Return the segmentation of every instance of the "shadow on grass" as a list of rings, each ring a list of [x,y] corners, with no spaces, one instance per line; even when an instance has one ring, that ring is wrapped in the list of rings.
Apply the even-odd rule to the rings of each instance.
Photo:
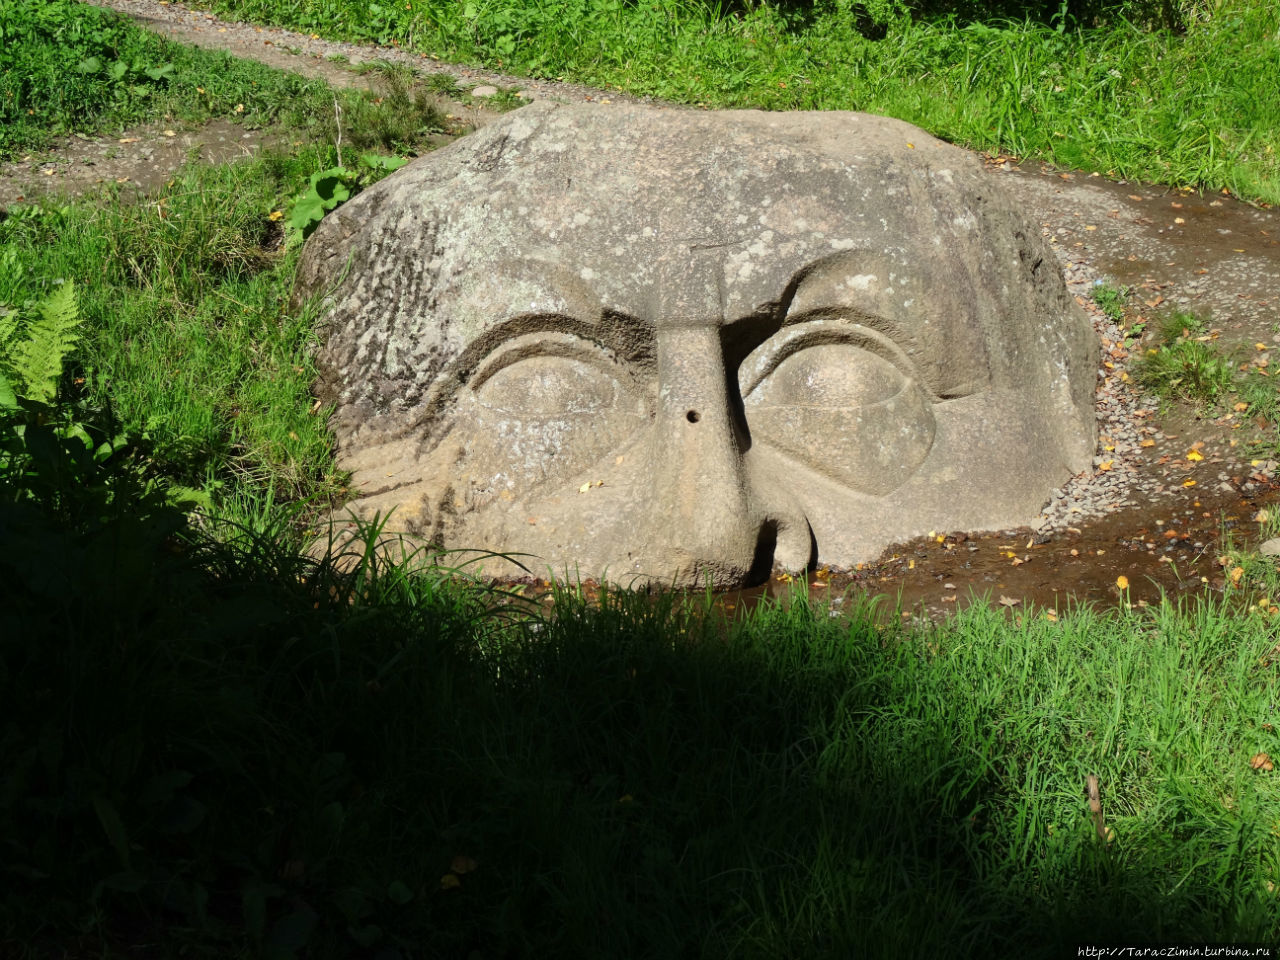
[[[270,533],[221,539],[198,531],[132,472],[97,473],[52,501],[33,495],[11,456],[0,484],[0,741],[6,761],[0,807],[5,876],[0,943],[8,956],[156,955],[358,957],[642,957],[1057,956],[1077,940],[1258,939],[1275,919],[1253,893],[1257,839],[1241,824],[1237,838],[1197,848],[1187,811],[1163,814],[1171,832],[1106,846],[1093,835],[1081,793],[1047,829],[1053,791],[977,677],[967,691],[937,669],[939,637],[884,632],[867,613],[838,622],[802,601],[730,623],[702,604],[616,592],[589,607],[565,592],[548,619],[480,585],[402,566],[311,559]]]
[[[895,17],[907,15],[918,21],[954,19],[959,24],[985,24],[1030,23],[1065,29],[1108,28],[1130,24],[1146,29],[1185,32],[1195,9],[1184,0],[863,0],[850,6],[859,33],[871,41],[885,40]],[[827,0],[776,0],[775,4],[795,30],[807,28],[820,16],[831,11],[834,5]],[[707,8],[739,16],[749,13],[757,5],[749,0],[703,0]]]

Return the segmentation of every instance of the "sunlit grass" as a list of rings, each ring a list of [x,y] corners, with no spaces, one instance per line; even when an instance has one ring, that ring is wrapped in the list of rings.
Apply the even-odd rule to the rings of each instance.
[[[674,0],[634,5],[610,0],[530,0],[464,4],[427,0],[405,5],[346,0],[302,4],[288,0],[211,0],[216,11],[350,39],[369,39],[515,72],[574,79],[690,103],[773,109],[856,109],[899,117],[956,143],[1127,177],[1228,189],[1243,196],[1280,202],[1280,88],[1272,80],[1280,69],[1280,11],[1273,5],[1236,0],[1216,5],[1211,16],[1192,18],[1185,35],[1141,28],[1118,18],[1097,29],[1004,19],[972,23],[952,18],[892,19],[882,39],[864,37],[858,9],[820,3],[805,11],[785,5],[751,4],[735,8]]]

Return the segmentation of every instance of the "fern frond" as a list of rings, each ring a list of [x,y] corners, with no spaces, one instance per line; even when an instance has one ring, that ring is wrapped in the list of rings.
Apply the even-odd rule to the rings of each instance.
[[[16,310],[12,309],[0,302],[0,366],[5,366],[12,351],[16,345],[16,340],[19,323],[19,316]]]
[[[37,319],[28,325],[27,338],[15,344],[10,356],[10,365],[22,385],[19,392],[29,398],[41,402],[50,402],[55,398],[65,359],[71,352],[79,338],[78,325],[80,319],[74,283],[67,280],[36,306]]]

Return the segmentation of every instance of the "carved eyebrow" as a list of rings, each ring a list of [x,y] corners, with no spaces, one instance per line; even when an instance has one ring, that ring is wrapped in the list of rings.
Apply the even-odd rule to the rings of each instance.
[[[990,384],[988,359],[990,348],[984,339],[969,336],[946,315],[930,314],[919,278],[908,275],[895,276],[904,269],[890,262],[884,253],[864,248],[839,252],[805,266],[794,275],[775,312],[779,329],[821,318],[847,322],[874,331],[893,343],[911,362],[914,377],[939,401],[972,395]],[[929,362],[929,358],[944,350],[951,350],[947,363]],[[896,293],[886,297],[890,284],[898,288]],[[938,342],[938,336],[946,336],[946,343]],[[963,344],[952,342],[958,334]],[[918,307],[912,307],[912,300],[920,300]]]
[[[611,349],[594,338],[583,337],[577,333],[556,329],[548,336],[537,332],[516,334],[507,338],[492,349],[471,372],[466,383],[474,390],[503,369],[528,358],[545,356],[550,357],[583,358],[594,360],[605,359],[616,364],[625,363]]]

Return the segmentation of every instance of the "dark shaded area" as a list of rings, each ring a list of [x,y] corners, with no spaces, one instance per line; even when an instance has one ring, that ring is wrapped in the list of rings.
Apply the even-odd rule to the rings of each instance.
[[[1004,20],[1028,20],[1049,25],[1061,25],[1068,28],[1106,26],[1124,21],[1146,27],[1182,30],[1186,27],[1184,4],[1176,0],[907,0],[912,15],[918,18],[953,16],[964,22],[986,22]]]
[[[96,459],[60,411],[27,404],[0,419],[0,737],[6,764],[0,792],[0,953],[14,957],[163,956],[380,957],[640,957],[1059,956],[1075,942],[1137,942],[1157,929],[1169,938],[1207,940],[1256,936],[1270,916],[1254,911],[1248,871],[1223,880],[1193,867],[1171,892],[1168,863],[1115,853],[1099,843],[1084,812],[1043,851],[1011,856],[1006,808],[1021,745],[988,746],[1002,721],[995,703],[979,719],[978,741],[953,725],[949,696],[907,636],[877,628],[868,611],[837,624],[804,602],[764,607],[745,625],[670,595],[604,594],[594,606],[564,592],[550,618],[519,611],[501,594],[434,576],[411,578],[366,553],[341,564],[299,556],[273,534],[214,541],[163,497],[128,451]],[[942,708],[903,709],[924,691]],[[1242,831],[1237,857],[1255,857]]]
[[[1188,26],[1188,3],[1183,0],[877,0],[842,3],[837,0],[775,0],[775,4],[796,27],[807,25],[821,14],[847,8],[852,13],[859,32],[868,39],[883,40],[889,34],[889,26],[898,16],[909,16],[916,20],[953,18],[962,23],[996,23],[1006,21],[1028,21],[1066,29],[1096,28],[1128,23],[1149,30],[1164,29],[1182,33]],[[710,3],[713,8],[730,15],[741,15],[754,6],[751,0],[727,0]]]

